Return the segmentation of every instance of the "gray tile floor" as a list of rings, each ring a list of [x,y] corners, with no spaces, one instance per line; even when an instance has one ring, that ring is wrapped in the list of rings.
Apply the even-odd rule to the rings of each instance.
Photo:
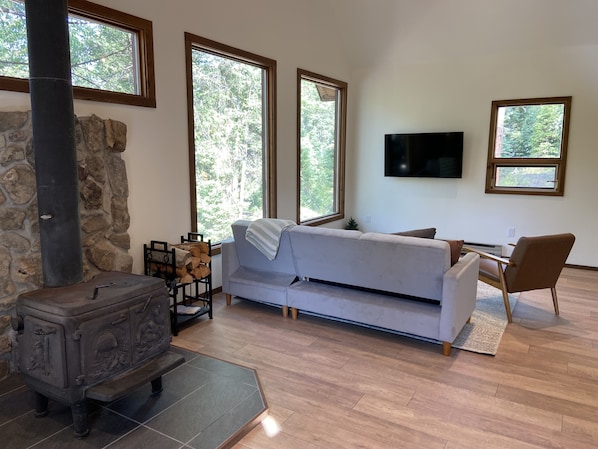
[[[14,449],[26,448],[63,449],[90,449],[94,448],[127,449],[137,448],[150,449],[172,449],[183,448],[210,449],[229,446],[258,423],[260,418],[268,409],[256,375],[253,370],[173,347],[172,350],[185,356],[185,363],[163,376],[163,391],[158,397],[152,397],[149,383],[132,394],[112,403],[91,402],[89,417],[90,433],[86,438],[78,439],[73,436],[70,407],[50,400],[48,414],[41,418],[34,417],[34,404],[33,395],[19,376],[11,376],[0,383],[0,447]]]

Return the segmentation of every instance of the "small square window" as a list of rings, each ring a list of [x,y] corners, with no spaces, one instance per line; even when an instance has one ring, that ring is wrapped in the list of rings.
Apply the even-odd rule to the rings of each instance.
[[[533,194],[562,196],[564,192],[564,184],[571,97],[553,97],[532,99],[495,101],[492,103],[486,185],[486,193]]]

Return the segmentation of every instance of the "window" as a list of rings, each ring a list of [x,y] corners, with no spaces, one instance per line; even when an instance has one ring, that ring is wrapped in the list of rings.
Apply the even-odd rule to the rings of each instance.
[[[571,101],[571,97],[554,97],[519,100],[496,101],[492,102],[488,159],[486,179],[486,193],[530,194],[563,196],[564,192],[565,170]]]
[[[347,83],[298,69],[298,212],[298,221],[303,224],[320,224],[344,218],[344,185],[345,151]]]
[[[74,97],[80,99],[154,107],[156,106],[153,59],[152,22],[83,0],[69,0],[69,30],[71,58],[71,71]],[[0,89],[24,92],[29,92],[29,76],[25,8],[23,0],[0,0],[0,39],[4,45],[0,46]]]
[[[238,219],[254,219],[276,216],[275,153],[275,82],[276,62],[272,60],[186,33],[186,50],[191,191],[192,230],[203,233],[214,242],[219,242],[231,235],[231,223]]]

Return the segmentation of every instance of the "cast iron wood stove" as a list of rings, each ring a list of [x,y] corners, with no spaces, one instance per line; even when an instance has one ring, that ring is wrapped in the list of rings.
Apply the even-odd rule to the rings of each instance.
[[[19,366],[26,383],[36,395],[36,414],[41,417],[47,413],[48,397],[71,406],[75,436],[82,437],[89,433],[87,418],[87,399],[110,402],[151,381],[153,395],[162,391],[161,375],[185,361],[182,356],[169,351],[171,336],[168,296],[163,280],[151,277],[117,272],[106,272],[98,275],[90,281],[65,287],[45,288],[22,294],[18,298],[13,326],[18,332]]]

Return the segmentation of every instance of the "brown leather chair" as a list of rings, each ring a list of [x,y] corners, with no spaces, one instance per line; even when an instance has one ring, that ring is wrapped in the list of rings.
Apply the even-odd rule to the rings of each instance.
[[[575,240],[575,236],[570,233],[520,238],[514,248],[511,255],[508,259],[468,248],[465,249],[480,254],[479,280],[495,287],[502,291],[508,322],[512,322],[512,317],[508,293],[512,293],[539,289],[550,288],[551,290],[555,314],[559,314],[558,302],[555,286]]]

